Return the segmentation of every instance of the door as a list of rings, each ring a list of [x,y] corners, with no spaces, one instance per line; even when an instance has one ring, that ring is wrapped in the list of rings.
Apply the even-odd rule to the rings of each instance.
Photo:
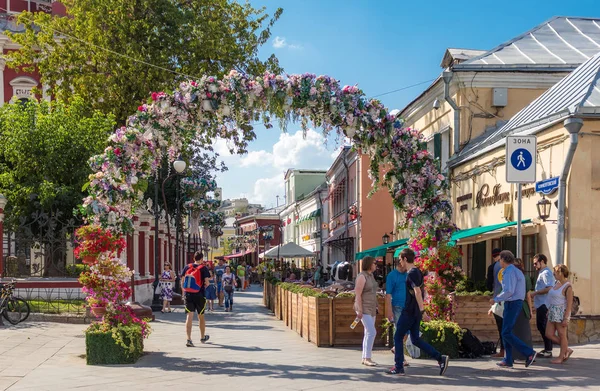
[[[487,259],[486,248],[486,241],[473,244],[473,251],[471,277],[474,282],[476,283],[481,281],[485,281],[487,269],[486,263]]]

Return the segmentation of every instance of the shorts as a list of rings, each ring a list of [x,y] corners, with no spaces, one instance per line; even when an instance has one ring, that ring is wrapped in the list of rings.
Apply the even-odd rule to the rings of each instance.
[[[550,307],[548,313],[548,321],[551,322],[560,323],[563,321],[565,309],[565,306],[559,305],[550,305]]]
[[[203,315],[205,311],[206,305],[206,299],[204,295],[200,293],[190,294],[192,293],[185,293],[185,306],[186,312],[192,312],[196,311],[199,315]]]

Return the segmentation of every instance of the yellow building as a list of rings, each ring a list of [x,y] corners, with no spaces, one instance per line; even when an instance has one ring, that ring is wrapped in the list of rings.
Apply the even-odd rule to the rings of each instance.
[[[463,248],[463,268],[473,280],[480,281],[484,279],[492,248],[498,247],[516,252],[516,185],[506,184],[504,159],[506,134],[536,134],[538,139],[537,181],[560,176],[570,144],[569,135],[562,122],[571,115],[585,119],[579,144],[575,154],[567,187],[565,263],[573,270],[575,291],[582,301],[582,312],[586,314],[600,314],[599,287],[594,291],[591,282],[594,276],[600,277],[600,260],[595,255],[595,221],[600,221],[592,212],[595,189],[600,189],[600,163],[595,163],[592,155],[600,144],[600,137],[590,135],[600,130],[600,122],[594,118],[599,113],[597,97],[600,88],[593,80],[596,55],[600,50],[600,19],[556,17],[489,51],[448,49],[441,65],[445,69],[435,82],[399,113],[407,125],[423,132],[431,152],[441,160],[442,168],[450,177],[455,222],[461,231],[455,235],[456,242]],[[534,183],[523,186],[523,256],[528,274],[535,276],[530,257],[538,252],[546,253],[552,266],[556,260],[557,215],[556,193],[547,196],[551,206],[550,216],[545,222],[538,217],[537,203],[545,197],[535,191]],[[586,61],[575,78],[563,79]]]

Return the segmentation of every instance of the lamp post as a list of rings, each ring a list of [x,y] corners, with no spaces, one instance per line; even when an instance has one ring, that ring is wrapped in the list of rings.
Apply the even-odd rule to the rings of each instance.
[[[166,213],[167,231],[168,248],[170,252],[171,247],[170,224],[169,219],[169,215],[165,192],[165,185],[167,181],[175,176],[179,176],[185,171],[187,164],[180,158],[173,162],[173,166],[176,172],[166,177],[162,184],[162,192],[164,207]],[[178,244],[176,243],[175,261],[173,266],[176,276],[175,287],[174,291],[180,294],[180,279],[179,274],[180,268],[177,250],[178,250]],[[179,219],[179,181],[177,181],[176,194],[176,218]],[[178,223],[176,219],[176,230],[178,229]],[[179,239],[176,231],[176,242]]]

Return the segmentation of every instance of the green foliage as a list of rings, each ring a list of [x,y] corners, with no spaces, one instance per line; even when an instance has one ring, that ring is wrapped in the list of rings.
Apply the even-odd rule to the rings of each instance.
[[[86,361],[88,365],[127,364],[136,362],[139,357],[143,354],[143,341],[141,327],[136,325],[130,326],[122,326],[111,331],[101,331],[98,324],[93,324],[85,331],[86,343]]]
[[[89,266],[84,264],[74,264],[72,265],[67,265],[66,270],[67,275],[68,277],[77,278],[79,277],[81,273],[89,271]]]
[[[343,292],[336,295],[336,298],[353,298],[355,297],[355,293],[353,292]]]
[[[301,294],[306,297],[328,298],[327,295],[315,289],[307,287],[304,287],[300,285],[292,283],[285,283],[285,282],[278,285],[283,289],[295,293]]]
[[[486,281],[475,281],[470,278],[465,278],[457,284],[455,288],[456,292],[469,292],[482,291],[482,292],[486,290]]]
[[[23,47],[19,50],[6,53],[9,67],[31,68],[30,64],[36,63],[44,84],[49,86],[54,97],[68,100],[75,94],[81,95],[96,108],[115,115],[121,124],[152,91],[165,91],[173,88],[183,78],[199,78],[204,74],[219,76],[231,69],[237,69],[250,74],[259,75],[267,69],[280,74],[281,70],[274,55],[264,62],[258,59],[258,50],[270,39],[270,29],[283,11],[278,8],[272,18],[262,9],[253,8],[249,3],[230,0],[192,1],[172,0],[106,0],[100,1],[78,0],[61,0],[67,10],[67,16],[23,12],[18,20],[25,25],[26,31],[10,35],[11,40]],[[148,63],[190,76],[184,77],[150,65]]]
[[[56,314],[75,313],[83,313],[85,305],[85,300],[74,299],[72,300],[27,300],[30,307],[32,313]]]
[[[8,198],[9,224],[16,222],[21,217],[29,217],[34,211],[43,210],[61,211],[66,220],[72,215],[72,211],[81,201],[84,195],[81,189],[88,180],[91,170],[87,163],[88,159],[104,150],[108,137],[115,125],[114,117],[90,109],[81,97],[74,97],[69,105],[60,101],[46,102],[29,101],[25,103],[11,103],[0,108],[0,192]]]
[[[456,296],[492,296],[493,294],[493,292],[487,291],[482,291],[476,290],[478,291],[471,291],[473,292],[466,291],[456,292]]]
[[[460,342],[462,339],[463,331],[457,323],[440,320],[434,320],[427,322],[422,322],[420,330],[424,334],[420,337],[430,344],[440,352],[453,358],[459,358],[459,353],[458,351]],[[421,358],[427,358],[428,356],[421,350]]]
[[[233,253],[234,247],[234,240],[230,237],[228,237],[223,240],[223,254],[227,255]]]

